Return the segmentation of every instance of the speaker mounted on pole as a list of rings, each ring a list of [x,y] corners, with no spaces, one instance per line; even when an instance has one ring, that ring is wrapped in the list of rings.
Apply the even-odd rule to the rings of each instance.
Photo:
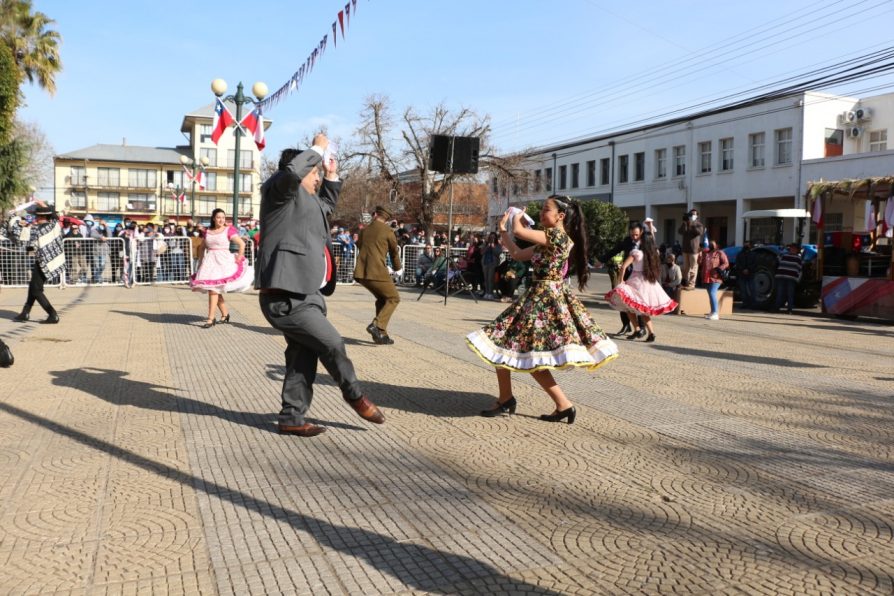
[[[479,164],[480,137],[464,137],[444,135],[432,135],[430,147],[430,168],[434,171],[446,174],[450,173],[459,174],[478,174]]]

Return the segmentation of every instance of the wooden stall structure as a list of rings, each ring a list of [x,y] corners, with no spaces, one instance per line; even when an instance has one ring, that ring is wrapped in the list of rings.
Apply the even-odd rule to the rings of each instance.
[[[812,182],[808,187],[806,198],[817,226],[817,261],[816,274],[822,285],[821,304],[824,312],[845,317],[867,316],[894,321],[894,228],[894,175],[876,178]],[[855,216],[855,223],[849,231],[836,232],[834,238],[825,232],[823,213],[836,201],[846,201],[853,212],[860,203],[864,206],[865,217],[860,222]]]

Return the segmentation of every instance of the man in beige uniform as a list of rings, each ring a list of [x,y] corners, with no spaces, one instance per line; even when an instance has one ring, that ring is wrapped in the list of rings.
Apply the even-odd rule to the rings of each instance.
[[[399,273],[402,269],[398,246],[394,232],[386,223],[393,215],[386,208],[379,206],[375,210],[372,222],[362,231],[356,244],[359,248],[353,277],[376,297],[376,316],[367,328],[376,344],[393,344],[394,342],[387,334],[388,323],[399,302],[400,298],[391,275],[392,271]],[[391,272],[386,262],[386,254],[391,256]]]

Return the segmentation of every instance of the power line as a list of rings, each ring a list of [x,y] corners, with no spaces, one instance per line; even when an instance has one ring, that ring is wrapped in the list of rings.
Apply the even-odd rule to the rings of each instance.
[[[621,80],[609,89],[613,89],[628,83],[648,77],[655,73],[667,73],[670,67],[670,74],[675,74],[680,70],[680,66],[700,59],[719,48],[730,47],[736,47],[736,39],[746,37],[755,30],[769,31],[788,24],[798,19],[786,19],[791,16],[803,13],[804,9],[799,9],[769,22],[767,24],[750,29],[726,39],[722,42],[715,43],[690,54],[688,58],[669,61],[639,74]],[[595,95],[598,96],[606,92],[606,88],[599,89],[555,104],[546,105],[529,111],[529,113],[547,112],[561,107],[566,106]],[[812,7],[812,14],[816,14],[841,3],[846,0],[835,0],[830,2],[826,6]],[[862,4],[872,0],[862,0],[857,4]],[[494,124],[499,126],[503,122],[499,121]],[[779,24],[771,25],[777,21],[781,21]]]

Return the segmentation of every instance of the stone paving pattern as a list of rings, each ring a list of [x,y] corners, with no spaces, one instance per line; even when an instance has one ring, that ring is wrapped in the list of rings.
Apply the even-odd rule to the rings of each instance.
[[[500,303],[424,295],[406,289],[391,326],[394,346],[374,346],[364,329],[373,314],[372,298],[360,287],[340,287],[329,303],[329,317],[345,337],[360,378],[388,419],[381,428],[362,421],[345,405],[324,369],[320,372],[311,416],[331,430],[314,439],[279,436],[275,431],[285,341],[264,322],[253,293],[228,297],[234,324],[202,330],[206,299],[181,287],[50,289],[63,321],[57,326],[12,323],[25,290],[4,290],[0,298],[0,332],[16,354],[15,367],[0,371],[0,594],[442,594],[507,593],[550,594],[696,593],[713,594],[892,594],[894,581],[894,327],[811,316],[741,313],[717,322],[668,315],[657,320],[657,344],[619,341],[622,357],[593,374],[570,370],[557,376],[579,411],[574,426],[537,421],[552,405],[528,375],[513,375],[520,412],[511,418],[484,419],[477,412],[492,405],[496,389],[494,372],[466,348],[462,337],[500,312]],[[612,333],[620,325],[599,296],[607,289],[605,275],[596,275],[586,300],[597,321]]]

